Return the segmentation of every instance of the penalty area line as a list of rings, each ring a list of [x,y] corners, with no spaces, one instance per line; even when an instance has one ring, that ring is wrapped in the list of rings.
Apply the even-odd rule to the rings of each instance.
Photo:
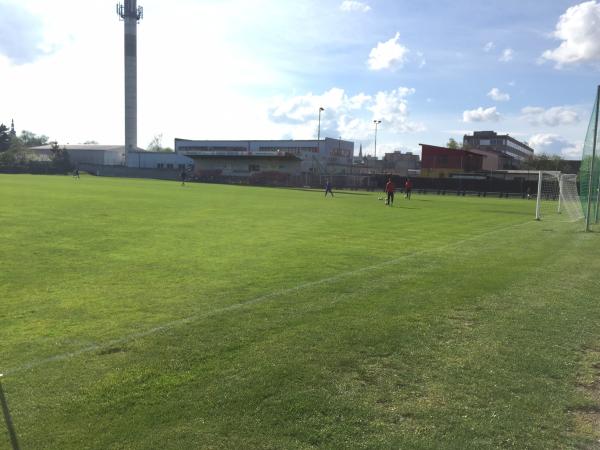
[[[33,369],[40,366],[77,357],[89,353],[124,344],[206,318],[254,305],[284,295],[300,291],[309,288],[337,281],[354,275],[379,269],[396,264],[408,258],[412,258],[426,254],[438,252],[473,241],[485,236],[528,224],[537,222],[533,220],[520,223],[507,227],[501,227],[457,241],[452,242],[443,246],[414,252],[389,260],[368,266],[343,272],[333,276],[300,284],[289,288],[280,289],[264,295],[203,313],[195,314],[159,325],[137,333],[133,333],[116,339],[86,346],[77,350],[39,359],[14,368],[5,370],[3,374],[5,378],[21,372]]]

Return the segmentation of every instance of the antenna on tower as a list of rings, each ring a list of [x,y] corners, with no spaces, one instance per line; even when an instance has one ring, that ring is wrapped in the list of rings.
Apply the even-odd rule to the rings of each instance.
[[[143,6],[135,6],[135,2],[128,0],[124,0],[124,4],[118,3],[116,6],[116,10],[117,14],[121,20],[125,20],[129,18],[135,19],[138,23],[143,17]]]

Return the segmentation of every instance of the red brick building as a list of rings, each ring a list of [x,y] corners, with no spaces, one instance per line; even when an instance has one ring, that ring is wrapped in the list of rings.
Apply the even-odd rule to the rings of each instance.
[[[465,150],[453,149],[423,144],[419,144],[421,147],[421,176],[441,178],[448,177],[453,173],[460,173],[478,171],[482,170],[484,156],[470,151]]]

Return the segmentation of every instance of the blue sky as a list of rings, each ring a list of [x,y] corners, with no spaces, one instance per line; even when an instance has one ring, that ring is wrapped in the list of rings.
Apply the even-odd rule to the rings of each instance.
[[[367,153],[373,153],[374,119],[383,120],[378,130],[378,154],[394,150],[419,152],[418,143],[444,145],[450,137],[461,140],[463,134],[475,130],[495,130],[528,142],[538,151],[576,158],[580,152],[600,76],[600,1],[534,0],[447,1],[443,0],[348,1],[334,0],[284,2],[265,0],[139,0],[146,14],[138,28],[138,146],[145,147],[155,135],[162,134],[164,145],[171,145],[175,137],[194,139],[316,139],[318,107],[324,107],[320,136],[353,140]],[[15,120],[16,128],[46,134],[64,144],[94,140],[111,145],[123,142],[123,24],[118,21],[113,0],[0,0],[0,82],[8,87],[0,103],[0,122]]]

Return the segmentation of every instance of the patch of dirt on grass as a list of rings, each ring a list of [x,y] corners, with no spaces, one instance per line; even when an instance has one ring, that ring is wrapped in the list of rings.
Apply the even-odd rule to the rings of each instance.
[[[98,352],[99,355],[107,355],[116,353],[125,352],[127,348],[123,347],[109,347],[104,349],[103,349]]]
[[[456,311],[452,314],[447,316],[448,321],[455,327],[459,329],[470,330],[475,326],[475,319],[472,313],[461,311]]]
[[[578,388],[582,393],[587,403],[570,409],[574,417],[574,431],[576,435],[583,437],[587,442],[583,448],[588,449],[600,449],[600,350],[588,348],[584,350],[584,356],[581,369],[578,375]]]

